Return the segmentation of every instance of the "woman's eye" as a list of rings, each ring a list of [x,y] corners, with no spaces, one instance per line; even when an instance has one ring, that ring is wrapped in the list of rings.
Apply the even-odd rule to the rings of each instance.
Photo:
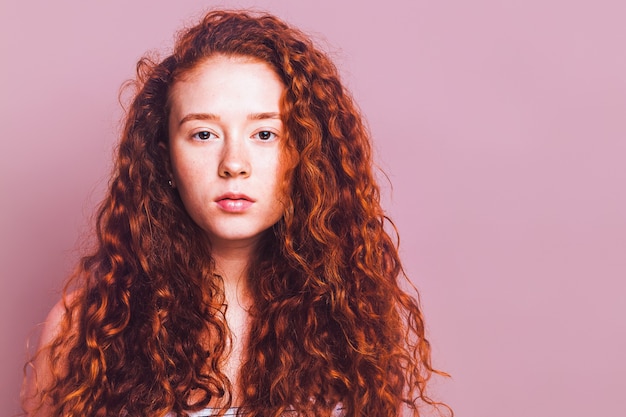
[[[259,140],[264,141],[269,141],[273,139],[277,136],[276,134],[270,131],[261,131],[255,134],[255,135]]]
[[[208,131],[202,131],[195,133],[192,137],[195,139],[202,141],[206,141],[212,138],[212,136],[216,136],[214,134]]]

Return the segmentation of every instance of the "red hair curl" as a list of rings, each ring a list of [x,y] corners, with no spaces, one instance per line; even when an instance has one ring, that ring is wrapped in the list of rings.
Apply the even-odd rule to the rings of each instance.
[[[43,352],[52,364],[63,363],[37,394],[52,416],[163,416],[170,411],[178,415],[205,407],[218,397],[229,407],[232,386],[220,368],[221,359],[228,354],[230,332],[224,318],[224,292],[220,277],[215,275],[211,249],[199,227],[189,218],[175,189],[167,186],[168,94],[173,83],[212,55],[251,57],[271,65],[286,86],[281,106],[291,168],[286,179],[288,199],[283,218],[266,233],[248,277],[255,300],[246,359],[241,368],[242,416],[279,416],[291,411],[303,416],[329,416],[337,402],[342,402],[346,416],[398,416],[404,403],[419,417],[421,404],[440,405],[429,398],[424,390],[433,370],[418,301],[399,288],[398,279],[404,276],[397,249],[384,227],[387,220],[380,204],[379,189],[373,176],[370,138],[357,108],[341,83],[335,66],[305,35],[272,16],[238,12],[215,11],[207,14],[200,23],[181,34],[172,54],[159,63],[145,58],[138,63],[137,93],[128,110],[112,181],[97,218],[97,247],[93,254],[84,258],[70,283],[81,288],[67,303],[60,333]]]

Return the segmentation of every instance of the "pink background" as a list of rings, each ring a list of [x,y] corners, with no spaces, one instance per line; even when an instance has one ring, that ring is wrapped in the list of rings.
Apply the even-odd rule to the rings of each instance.
[[[388,1],[380,2],[321,0],[309,1],[222,2],[230,7],[254,5],[273,12],[318,37],[331,52],[370,123],[375,140],[377,160],[394,185],[385,185],[385,205],[400,229],[407,272],[420,289],[437,366],[452,373],[452,380],[435,380],[435,396],[448,401],[462,417],[592,416],[621,414],[626,407],[626,166],[626,7],[623,1],[510,0]],[[0,1],[1,58],[0,225],[0,321],[1,344],[0,414],[15,413],[26,340],[58,297],[59,290],[87,233],[93,206],[100,199],[107,180],[120,112],[117,97],[121,82],[133,76],[135,62],[147,49],[167,50],[175,30],[192,21],[205,6],[219,3],[196,1]]]

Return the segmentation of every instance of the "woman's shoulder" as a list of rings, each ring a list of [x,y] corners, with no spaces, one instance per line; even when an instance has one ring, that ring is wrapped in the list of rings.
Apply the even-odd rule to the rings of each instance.
[[[59,336],[62,330],[62,323],[69,311],[68,306],[72,305],[78,296],[78,292],[74,291],[63,296],[51,309],[47,315],[42,328],[39,343],[39,348],[49,345],[55,338]]]
[[[29,369],[23,382],[22,395],[22,405],[28,416],[35,415],[46,415],[46,406],[41,399],[41,392],[53,378],[54,369],[59,369],[63,367],[63,364],[58,362],[52,363],[49,354],[49,348],[55,340],[59,338],[63,332],[64,320],[69,311],[68,306],[72,305],[78,296],[77,292],[67,294],[63,297],[52,307],[42,325],[37,346],[37,350],[33,357],[29,360]]]

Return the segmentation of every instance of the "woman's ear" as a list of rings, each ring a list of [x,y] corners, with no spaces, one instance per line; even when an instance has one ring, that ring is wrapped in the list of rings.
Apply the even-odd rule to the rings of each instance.
[[[176,188],[176,186],[171,165],[171,161],[167,144],[163,142],[159,142],[159,151],[162,153],[162,157],[165,162],[166,173],[168,180],[168,185],[172,188]]]

